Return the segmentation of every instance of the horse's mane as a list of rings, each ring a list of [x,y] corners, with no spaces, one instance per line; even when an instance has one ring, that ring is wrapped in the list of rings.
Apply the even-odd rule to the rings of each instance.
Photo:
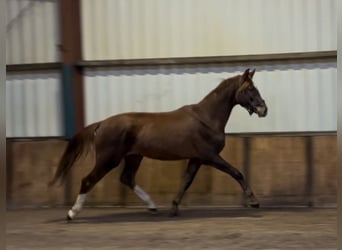
[[[239,86],[239,81],[240,75],[236,75],[236,76],[225,79],[220,82],[216,88],[215,88],[210,92],[202,99],[204,99],[210,96],[215,93],[217,94],[222,93],[222,92],[227,90],[227,88],[232,88],[237,89]]]

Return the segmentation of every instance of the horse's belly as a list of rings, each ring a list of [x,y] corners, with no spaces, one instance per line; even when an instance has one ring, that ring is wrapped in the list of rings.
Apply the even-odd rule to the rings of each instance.
[[[170,161],[175,160],[179,160],[191,158],[184,155],[178,154],[169,153],[161,152],[157,152],[145,151],[147,152],[138,153],[144,156],[152,159],[161,160]]]
[[[190,158],[194,157],[195,151],[192,146],[191,143],[179,142],[180,137],[179,139],[174,141],[172,140],[155,140],[157,141],[151,140],[145,140],[137,143],[133,148],[131,153],[139,154],[149,158],[163,160],[178,160],[183,159]]]

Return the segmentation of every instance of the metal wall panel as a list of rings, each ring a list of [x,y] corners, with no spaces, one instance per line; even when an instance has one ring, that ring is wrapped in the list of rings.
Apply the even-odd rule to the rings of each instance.
[[[58,15],[58,0],[7,0],[7,36],[6,40],[7,44],[6,64],[12,64],[35,63],[56,62],[59,60],[58,49],[59,40]]]
[[[52,72],[48,73],[24,73],[8,74],[6,82],[6,137],[24,137],[47,136],[62,136],[63,132],[62,97],[60,79],[60,72]]]
[[[288,0],[284,1],[264,0],[210,0],[171,0],[82,0],[82,16],[83,54],[85,60],[126,59],[137,58],[183,57],[204,56],[236,55],[334,50],[337,48],[336,41],[336,0]]]
[[[207,66],[175,67],[147,69],[111,69],[87,70],[85,78],[85,101],[86,123],[89,124],[115,114],[133,111],[156,112],[172,110],[184,105],[198,102],[211,90],[217,86],[222,79],[241,73],[248,65],[211,65]],[[323,62],[321,63],[296,63],[286,64],[282,63],[262,64],[256,65],[257,72],[254,77],[256,85],[269,106],[269,112],[267,118],[258,118],[255,114],[251,117],[243,108],[239,107],[234,108],[225,132],[276,132],[331,131],[336,130],[336,62]]]

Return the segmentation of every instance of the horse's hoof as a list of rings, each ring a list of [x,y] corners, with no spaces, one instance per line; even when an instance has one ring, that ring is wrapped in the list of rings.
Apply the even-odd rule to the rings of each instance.
[[[260,204],[258,203],[252,203],[248,205],[252,208],[259,208],[260,206]]]
[[[174,212],[170,212],[169,215],[170,218],[175,217],[176,217],[180,214]]]
[[[177,208],[177,210],[173,209],[169,212],[169,217],[174,217],[179,216],[179,212]]]
[[[148,211],[152,214],[157,214],[158,213],[158,209],[156,208],[149,208]]]
[[[75,212],[74,212],[71,210],[69,210],[67,214],[67,220],[68,222],[72,221],[75,216]]]

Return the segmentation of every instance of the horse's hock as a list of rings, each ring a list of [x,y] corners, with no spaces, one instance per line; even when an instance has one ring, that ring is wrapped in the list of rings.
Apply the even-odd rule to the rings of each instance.
[[[236,136],[226,136],[226,145],[221,154],[223,158],[230,162],[242,171],[249,181],[262,206],[273,205],[291,205],[336,206],[336,135],[322,135],[320,136],[254,136],[250,137]],[[66,141],[58,140],[21,141],[7,139],[7,194],[9,207],[71,205],[78,193],[81,180],[93,166],[92,154],[80,160],[63,185],[49,188],[48,183],[52,178],[62,153],[66,145]],[[183,205],[212,205],[241,206],[243,201],[241,189],[232,178],[212,168],[202,167],[184,199]],[[137,175],[137,181],[151,196],[158,205],[165,205],[169,206],[179,187],[186,165],[186,161],[160,161],[144,159],[141,167]],[[91,192],[87,201],[87,205],[144,205],[133,192],[119,182],[119,177],[122,167],[115,169],[96,185]]]

